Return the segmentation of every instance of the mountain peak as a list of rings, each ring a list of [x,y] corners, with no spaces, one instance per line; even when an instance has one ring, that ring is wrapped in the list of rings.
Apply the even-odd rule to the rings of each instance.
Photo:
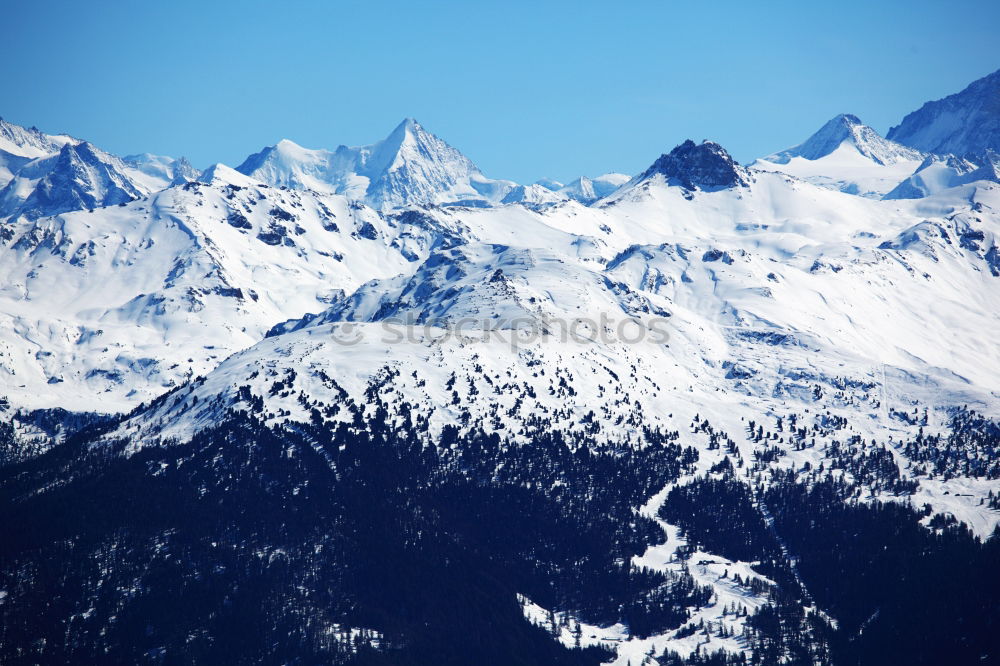
[[[280,150],[297,150],[302,149],[302,146],[287,138],[283,138],[275,144],[274,148]]]
[[[890,129],[887,136],[891,140],[926,152],[957,155],[980,154],[987,150],[1000,151],[1000,69],[971,83],[962,91],[938,100],[927,102],[917,110],[905,116],[900,124]]]
[[[557,192],[562,195],[588,205],[611,194],[630,180],[629,176],[617,173],[607,173],[593,178],[583,176],[563,186],[557,187]]]
[[[429,131],[412,118],[405,118],[387,138],[360,151],[358,173],[367,177],[369,182],[366,198],[377,207],[396,206],[422,201],[438,201],[443,193],[454,192],[456,188],[466,190],[466,196],[475,197],[476,193],[470,182],[482,177],[480,171],[469,158]]]
[[[423,129],[416,119],[412,117],[405,117],[397,127],[397,131],[401,129],[404,129],[408,131],[415,131]]]
[[[198,180],[208,184],[219,182],[225,184],[237,185],[242,187],[255,185],[255,179],[238,170],[221,163],[215,163],[204,170],[200,175]]]
[[[551,191],[555,191],[562,188],[566,185],[561,182],[551,178],[543,177],[535,182],[535,184],[539,185]]]
[[[739,186],[748,186],[754,179],[747,168],[738,164],[720,144],[705,140],[700,145],[688,139],[667,154],[661,155],[652,166],[639,176],[639,181],[644,180],[656,174],[662,174],[668,181],[675,181],[687,189],[716,190]]]
[[[68,142],[62,145],[58,152],[27,162],[0,193],[0,216],[23,215],[30,219],[76,210],[91,209],[128,202],[144,195],[149,192],[132,179],[124,162],[119,158],[102,151],[85,140],[78,143]]]
[[[791,159],[798,157],[808,160],[818,160],[838,151],[845,144],[865,157],[879,165],[889,165],[904,160],[919,160],[921,156],[918,152],[895,143],[882,137],[872,127],[865,125],[856,115],[843,113],[836,116],[827,122],[803,143],[765,158],[769,162],[787,164]]]
[[[156,155],[149,152],[125,156],[121,159],[132,171],[132,176],[145,183],[150,191],[155,191],[171,185],[184,183],[198,178],[199,173],[185,157],[176,158],[160,155]]]
[[[27,128],[0,118],[0,149],[8,153],[22,157],[35,158],[40,157],[58,152],[62,146],[72,143],[76,143],[80,141],[68,135],[47,135],[34,126]]]
[[[387,155],[398,152],[407,144],[412,145],[421,143],[444,142],[429,132],[412,117],[406,117],[383,140],[371,146],[375,151],[379,151]]]
[[[388,208],[413,204],[462,202],[484,204],[499,202],[515,184],[485,178],[470,159],[425,128],[414,118],[407,116],[385,138],[372,144],[354,147],[341,145],[335,151],[306,149],[287,139],[249,156],[236,170],[268,184],[344,195],[350,198],[361,199],[375,207]]]

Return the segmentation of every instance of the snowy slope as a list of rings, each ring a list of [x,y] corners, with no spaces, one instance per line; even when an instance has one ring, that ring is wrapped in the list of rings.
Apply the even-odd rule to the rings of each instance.
[[[340,146],[334,151],[306,149],[288,140],[283,140],[247,158],[236,170],[273,185],[341,194],[381,209],[420,203],[463,203],[481,205],[500,202],[511,190],[515,183],[487,179],[467,157],[425,129],[413,119],[407,118],[383,140],[370,145],[355,147]]]
[[[999,389],[992,369],[999,360],[988,340],[996,307],[994,264],[996,220],[972,209],[951,213],[968,191],[938,204],[937,217],[917,222],[932,211],[925,203],[908,209],[831,192],[762,173],[750,191],[701,193],[689,203],[682,189],[654,182],[621,197],[600,211],[548,209],[545,213],[510,215],[508,210],[480,212],[464,222],[478,235],[484,217],[502,218],[512,237],[523,237],[549,226],[544,250],[496,244],[503,236],[495,233],[489,245],[473,244],[435,252],[413,272],[384,282],[372,282],[337,302],[322,315],[286,329],[300,332],[280,335],[241,356],[256,359],[272,358],[274,346],[287,347],[307,332],[314,337],[336,322],[378,323],[393,317],[419,325],[466,321],[472,336],[483,327],[479,317],[497,323],[501,331],[585,315],[653,316],[671,313],[671,366],[688,382],[696,375],[706,395],[728,381],[755,399],[773,395],[809,397],[808,379],[829,383],[845,373],[871,380],[886,365],[907,376],[924,378],[909,389],[924,400],[944,387],[958,395],[986,400]],[[321,355],[344,358],[344,374],[372,377],[378,369],[367,362],[347,372],[360,350],[330,345]],[[358,327],[373,332],[365,347],[390,359],[411,349],[421,355],[422,344],[378,347],[379,326]],[[982,211],[997,204],[995,190],[973,193]],[[606,354],[662,353],[655,344]],[[482,356],[508,356],[491,346]],[[558,229],[573,225],[580,235]]]
[[[879,197],[891,190],[921,165],[924,155],[917,151],[884,138],[853,115],[841,114],[830,120],[805,142],[756,161],[753,165],[757,169],[782,172],[820,186],[869,197]]]
[[[30,220],[23,218],[6,228],[0,249],[1,391],[22,406],[52,406],[101,411],[117,411],[209,370],[231,352],[252,344],[277,322],[321,308],[341,290],[354,288],[367,279],[395,275],[438,243],[446,243],[451,231],[418,215],[389,218],[343,198],[277,190],[221,166],[210,170],[210,184],[187,183],[120,206]]]
[[[925,197],[948,189],[980,181],[1000,182],[1000,156],[989,150],[988,152],[972,159],[956,157],[952,155],[942,156],[932,155],[927,157],[914,173],[903,181],[892,190],[884,195],[884,199],[909,199]]]

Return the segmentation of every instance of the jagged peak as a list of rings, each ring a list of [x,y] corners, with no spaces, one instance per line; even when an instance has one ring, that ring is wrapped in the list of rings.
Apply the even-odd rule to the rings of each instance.
[[[146,181],[152,191],[165,186],[181,184],[197,179],[199,173],[186,157],[173,157],[146,152],[137,154],[127,155],[121,158],[125,165],[132,170],[150,179]]]
[[[85,140],[75,144],[69,143],[63,145],[60,149],[60,154],[91,156],[91,157],[106,156],[111,157],[109,154],[105,153],[89,142]]]
[[[709,191],[750,185],[754,180],[749,170],[736,162],[722,146],[714,142],[706,140],[700,144],[688,139],[666,154],[661,155],[637,180],[641,182],[657,174],[663,175],[670,184],[678,184],[689,190],[705,190]]]
[[[76,210],[89,209],[132,201],[148,193],[148,189],[132,179],[122,159],[101,150],[89,142],[82,141],[78,143],[69,142],[62,145],[57,152],[34,159],[22,166],[0,194],[0,216],[22,215],[30,219]]]
[[[68,142],[61,145],[53,152],[34,159],[27,163],[19,173],[26,177],[35,178],[54,170],[70,168],[74,164],[83,164],[89,166],[97,166],[102,165],[111,171],[120,172],[127,167],[122,158],[104,151],[87,141],[81,140],[77,142]]]
[[[35,158],[58,152],[63,145],[71,143],[76,143],[80,140],[65,134],[53,135],[46,134],[34,126],[28,128],[0,118],[0,150],[24,157]]]
[[[976,160],[979,164],[978,168],[970,173],[970,179],[975,180],[987,180],[995,182],[1000,182],[1000,153],[991,149],[987,149],[978,156]]]
[[[966,158],[949,154],[947,155],[928,154],[915,171],[916,173],[937,164],[942,164],[954,170],[959,173],[966,173],[976,169],[978,165]]]
[[[314,160],[316,156],[321,156],[325,159],[331,152],[324,149],[313,149],[307,148],[287,138],[283,138],[273,145],[266,146],[256,153],[252,154],[240,165],[236,169],[242,172],[246,172],[244,168],[250,165],[251,169],[265,162],[273,156],[277,159],[288,161]]]

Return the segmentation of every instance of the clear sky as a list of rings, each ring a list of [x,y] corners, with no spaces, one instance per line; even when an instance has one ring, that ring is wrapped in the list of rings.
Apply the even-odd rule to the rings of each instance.
[[[995,0],[932,2],[642,2],[472,2],[253,2],[0,0],[4,24],[0,117],[53,132],[69,132],[117,154],[148,152],[188,157],[201,168],[219,160],[234,166],[250,153],[285,137],[311,148],[370,143],[385,136],[403,117],[411,116],[469,156],[488,176],[528,182],[546,176],[565,180],[612,170],[635,173],[685,138],[716,140],[742,162],[800,142],[836,113],[852,112],[882,133],[923,102],[949,94],[1000,67],[1000,3]]]

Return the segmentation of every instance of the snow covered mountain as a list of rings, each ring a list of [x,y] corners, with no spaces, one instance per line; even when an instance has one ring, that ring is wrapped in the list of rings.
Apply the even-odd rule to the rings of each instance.
[[[912,161],[920,156],[919,152],[893,142],[882,137],[870,127],[862,123],[856,116],[848,114],[840,114],[829,121],[802,144],[775,154],[767,159],[773,163],[786,164],[794,158],[799,157],[809,160],[818,160],[828,156],[842,148],[846,144],[854,150],[879,165],[891,165],[901,161]]]
[[[667,154],[662,155],[651,167],[631,181],[626,189],[633,188],[661,175],[669,184],[677,184],[689,191],[698,190],[712,191],[741,186],[749,186],[754,178],[749,170],[735,162],[731,156],[718,144],[708,141],[696,145],[692,140],[687,140]]]
[[[879,411],[887,405],[932,405],[941,419],[959,403],[995,410],[1000,392],[993,370],[1000,362],[989,340],[999,306],[995,284],[1000,277],[1000,187],[972,185],[948,191],[937,200],[877,201],[828,190],[772,173],[754,172],[734,163],[718,144],[685,142],[598,207],[506,208],[459,212],[462,243],[434,250],[399,276],[375,280],[335,297],[326,311],[276,327],[267,340],[226,360],[217,370],[122,428],[131,438],[157,433],[184,438],[217,421],[223,408],[251,409],[283,419],[310,419],[304,400],[326,402],[342,391],[358,399],[378,384],[388,401],[419,405],[436,429],[458,419],[463,411],[489,423],[497,409],[508,409],[503,430],[544,415],[563,414],[560,427],[569,433],[585,426],[587,411],[601,412],[603,422],[644,422],[673,427],[661,414],[707,415],[731,433],[742,418],[757,420],[784,409],[824,409],[843,416],[863,437],[883,440],[916,435]],[[975,509],[983,487],[965,505],[946,504],[987,535],[1000,515]],[[614,334],[625,319],[649,332],[668,325],[669,341],[648,336],[630,345]],[[559,345],[560,330],[582,317],[584,342]],[[449,213],[427,212],[443,226]],[[270,386],[282,376],[283,391],[275,393]],[[385,375],[396,377],[389,386],[379,384]]]
[[[846,114],[833,119],[805,143],[744,167],[716,142],[683,141],[636,175],[522,185],[488,179],[460,153],[409,119],[373,146],[310,151],[285,140],[248,158],[237,171],[219,163],[198,174],[183,161],[147,155],[118,159],[83,142],[0,125],[14,170],[1,199],[11,216],[0,221],[0,586],[0,663],[140,662],[402,664],[524,663],[701,666],[991,663],[996,657],[1000,500],[1000,162],[995,153],[959,157],[930,155],[888,140]]]
[[[877,198],[887,193],[920,166],[924,157],[922,153],[884,138],[853,115],[842,114],[833,118],[803,143],[758,160],[752,164],[755,168],[786,173],[817,185],[853,194]]]
[[[510,190],[500,201],[501,204],[510,204],[519,203],[527,205],[542,205],[553,204],[565,201],[570,198],[561,192],[552,190],[537,183],[530,185],[517,185]]]
[[[123,204],[149,192],[133,180],[127,172],[125,164],[120,159],[102,151],[86,142],[64,144],[57,154],[36,159],[22,165],[0,193],[0,217],[23,215],[31,219],[66,212]]]
[[[57,153],[64,144],[71,143],[76,143],[80,141],[67,135],[48,135],[33,127],[27,128],[11,123],[0,117],[0,187],[6,185],[13,177],[14,173],[26,163],[36,158]]]
[[[829,191],[773,174],[753,173],[723,160],[716,144],[702,144],[706,153],[731,169],[729,178],[749,178],[736,187],[702,191],[725,180],[694,158],[686,170],[677,167],[676,155],[692,155],[686,143],[671,160],[661,160],[636,183],[596,208],[504,209],[459,213],[467,243],[436,251],[398,277],[366,283],[357,292],[337,297],[329,310],[274,331],[320,330],[338,322],[375,324],[395,317],[415,325],[469,322],[474,335],[486,318],[505,330],[574,318],[574,313],[670,316],[673,347],[682,346],[691,351],[670,353],[692,363],[681,376],[690,377],[716,368],[699,382],[709,394],[737,363],[743,369],[732,376],[744,383],[763,372],[772,384],[751,391],[755,401],[772,392],[785,372],[813,374],[811,356],[838,357],[836,374],[854,365],[858,379],[887,364],[964,394],[963,386],[981,386],[983,400],[999,388],[989,370],[998,357],[985,363],[981,353],[996,307],[991,301],[998,257],[995,241],[998,187],[957,189],[936,202],[880,202]],[[269,351],[245,353],[232,363],[261,362],[273,356],[273,347],[289,343],[281,336],[262,343]],[[771,356],[787,352],[771,346],[772,333],[796,340],[778,375]],[[321,355],[352,364],[359,350],[327,344]],[[976,294],[978,316],[970,321],[960,293]],[[946,344],[961,318],[966,348]],[[759,339],[765,340],[759,368],[749,366]],[[220,370],[220,376],[235,385],[242,380]],[[478,355],[506,355],[492,347]],[[792,311],[782,306],[789,301],[800,305]],[[525,246],[522,237],[542,240]],[[206,394],[221,388],[205,385]],[[363,363],[374,376],[378,368]]]
[[[585,205],[589,205],[611,194],[632,178],[624,174],[609,173],[593,178],[583,176],[567,184],[550,179],[542,179],[531,185],[517,185],[501,200],[501,204],[520,203],[532,205],[541,205],[573,200]]]
[[[996,413],[1000,399],[995,370],[1000,359],[990,341],[1000,306],[1000,187],[979,182],[916,200],[880,201],[829,190],[787,176],[739,167],[718,144],[684,142],[595,208],[578,205],[425,211],[431,219],[457,218],[461,230],[454,245],[435,248],[398,276],[376,279],[334,297],[326,310],[276,326],[265,340],[224,360],[215,371],[170,393],[118,425],[105,439],[126,442],[131,456],[163,441],[189,441],[234,413],[260,418],[270,428],[307,429],[310,438],[368,423],[413,423],[432,446],[406,444],[417,450],[486,456],[491,501],[507,501],[496,480],[527,451],[559,451],[563,444],[541,444],[541,430],[560,433],[585,460],[599,451],[657,451],[657,433],[673,433],[697,450],[689,469],[625,504],[656,527],[617,553],[627,571],[705,586],[705,600],[686,599],[678,620],[644,628],[636,618],[552,596],[522,581],[517,596],[525,617],[565,646],[606,650],[605,663],[637,663],[649,653],[691,659],[701,651],[761,658],[768,650],[735,602],[754,614],[774,606],[779,588],[801,601],[779,624],[808,645],[810,613],[856,629],[866,618],[853,619],[817,589],[816,570],[796,571],[793,555],[775,555],[778,568],[711,535],[715,526],[693,529],[698,517],[722,492],[769,489],[725,511],[748,511],[786,533],[791,508],[773,509],[787,488],[844,481],[849,493],[866,501],[927,507],[921,531],[954,519],[985,540],[1000,521],[993,497],[1000,489],[990,435],[975,446],[958,434],[955,414]],[[578,503],[586,493],[580,479],[560,478],[551,492]],[[335,446],[312,444],[339,474],[352,468]],[[462,439],[479,432],[502,443],[496,458]],[[825,550],[800,541],[795,547],[811,563]],[[926,437],[937,443],[940,467],[929,466]],[[709,484],[687,510],[679,497]],[[614,599],[636,582],[600,588]],[[814,519],[815,505],[799,499],[803,520]],[[969,460],[966,473],[943,460]],[[678,587],[668,598],[685,599]]]
[[[68,143],[79,143],[80,140],[65,134],[57,135],[49,135],[43,133],[35,127],[25,128],[0,118],[0,150],[10,154],[31,158],[39,157],[57,152],[64,145]]]
[[[922,151],[942,155],[950,154],[961,156],[981,153],[986,150],[1000,151],[1000,69],[972,83],[962,91],[939,100],[927,102],[919,109],[907,115],[898,126],[891,128],[888,133],[889,139]]]
[[[157,191],[172,185],[181,184],[198,179],[200,172],[192,166],[185,157],[176,158],[145,153],[122,157],[122,161],[131,169],[131,176],[150,191]]]
[[[608,173],[594,178],[582,177],[566,185],[552,181],[545,183],[538,181],[541,185],[562,195],[585,204],[589,204],[609,195],[631,179],[628,175],[616,173]]]
[[[943,156],[929,155],[916,171],[884,196],[885,199],[904,199],[925,197],[947,189],[979,181],[1000,182],[1000,156],[992,151],[988,151],[971,159],[956,157],[952,155]]]
[[[414,214],[388,218],[339,196],[277,190],[220,165],[209,171],[210,183],[190,182],[117,206],[35,219],[21,217],[3,228],[0,369],[6,394],[17,393],[19,406],[59,406],[87,411],[118,411],[207,371],[232,352],[252,344],[277,322],[317,309],[343,289],[353,289],[366,280],[397,274],[436,244],[446,243],[456,224],[445,216],[440,222]]]
[[[0,119],[0,218],[21,215],[34,219],[39,217],[77,210],[87,210],[124,203],[179,182],[186,182],[197,177],[197,171],[185,160],[147,154],[118,158],[87,142],[65,135],[47,135],[34,128],[27,129]]]
[[[472,205],[486,205],[498,202],[514,188],[514,182],[487,179],[468,158],[425,129],[412,118],[403,121],[383,140],[371,145],[356,147],[339,146],[335,151],[305,149],[287,139],[248,157],[236,170],[272,185],[342,194],[381,209],[421,203],[438,203]]]

